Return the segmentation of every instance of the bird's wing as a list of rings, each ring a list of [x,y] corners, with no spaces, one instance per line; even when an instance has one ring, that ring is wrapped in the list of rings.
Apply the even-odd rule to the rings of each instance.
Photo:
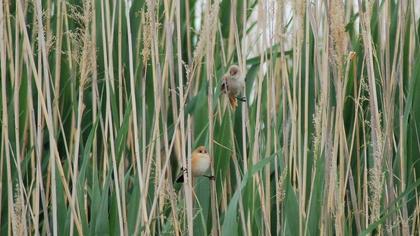
[[[228,81],[226,77],[225,76],[222,80],[221,87],[221,92],[223,93],[227,93],[229,88]]]
[[[199,156],[195,154],[192,155],[191,164],[192,168],[191,171],[193,176],[195,176],[196,169],[199,161]]]

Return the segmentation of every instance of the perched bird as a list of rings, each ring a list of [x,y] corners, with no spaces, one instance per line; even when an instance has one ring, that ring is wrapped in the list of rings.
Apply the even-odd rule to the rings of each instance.
[[[192,166],[191,172],[193,177],[202,176],[209,178],[210,180],[214,180],[216,178],[213,176],[209,176],[205,175],[205,174],[210,167],[211,161],[210,157],[207,150],[204,146],[200,146],[194,150],[192,154],[191,164]],[[183,172],[177,179],[176,182],[181,183],[185,182],[184,181],[184,172],[186,172],[186,168],[182,168]]]
[[[228,72],[224,75],[222,79],[221,90],[224,93],[228,95],[230,103],[233,109],[235,109],[238,105],[238,100],[243,102],[247,101],[245,97],[238,97],[243,89],[245,85],[245,82],[240,70],[238,66],[236,65],[231,65],[229,68]]]

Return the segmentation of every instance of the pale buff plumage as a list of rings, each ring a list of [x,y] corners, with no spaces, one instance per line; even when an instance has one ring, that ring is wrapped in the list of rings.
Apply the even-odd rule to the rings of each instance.
[[[245,82],[242,74],[238,66],[236,65],[232,65],[231,67],[230,65],[228,72],[223,76],[222,81],[221,88],[222,92],[228,95],[230,103],[233,109],[235,109],[238,105],[238,97],[243,89],[245,85]],[[240,98],[240,101],[245,101],[245,98]]]
[[[192,165],[191,172],[193,177],[202,176],[204,176],[210,179],[214,179],[214,176],[206,176],[205,173],[209,170],[211,163],[211,159],[207,150],[204,146],[200,146],[193,151],[191,159],[191,167]],[[177,178],[176,182],[184,182],[184,174],[182,174]]]

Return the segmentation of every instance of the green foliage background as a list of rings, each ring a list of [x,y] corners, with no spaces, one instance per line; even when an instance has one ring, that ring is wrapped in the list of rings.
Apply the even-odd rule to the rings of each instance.
[[[0,154],[0,234],[107,235],[349,235],[362,234],[411,235],[420,233],[419,164],[420,91],[419,18],[414,11],[419,8],[417,1],[310,1],[234,0],[212,1],[103,1],[47,0],[17,1],[1,0],[0,5],[1,139]],[[216,177],[215,182],[199,177],[184,184],[173,183],[181,168],[189,163],[191,150],[205,144],[213,159],[211,171]],[[222,76],[231,64],[239,65],[245,78],[247,102],[233,110],[219,88]]]

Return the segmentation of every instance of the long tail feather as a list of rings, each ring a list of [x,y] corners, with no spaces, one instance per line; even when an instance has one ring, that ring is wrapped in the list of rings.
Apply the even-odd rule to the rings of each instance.
[[[234,111],[236,109],[238,105],[237,98],[234,96],[229,96],[229,100],[231,105]]]
[[[177,183],[183,183],[184,181],[184,174],[181,174],[176,180]]]

